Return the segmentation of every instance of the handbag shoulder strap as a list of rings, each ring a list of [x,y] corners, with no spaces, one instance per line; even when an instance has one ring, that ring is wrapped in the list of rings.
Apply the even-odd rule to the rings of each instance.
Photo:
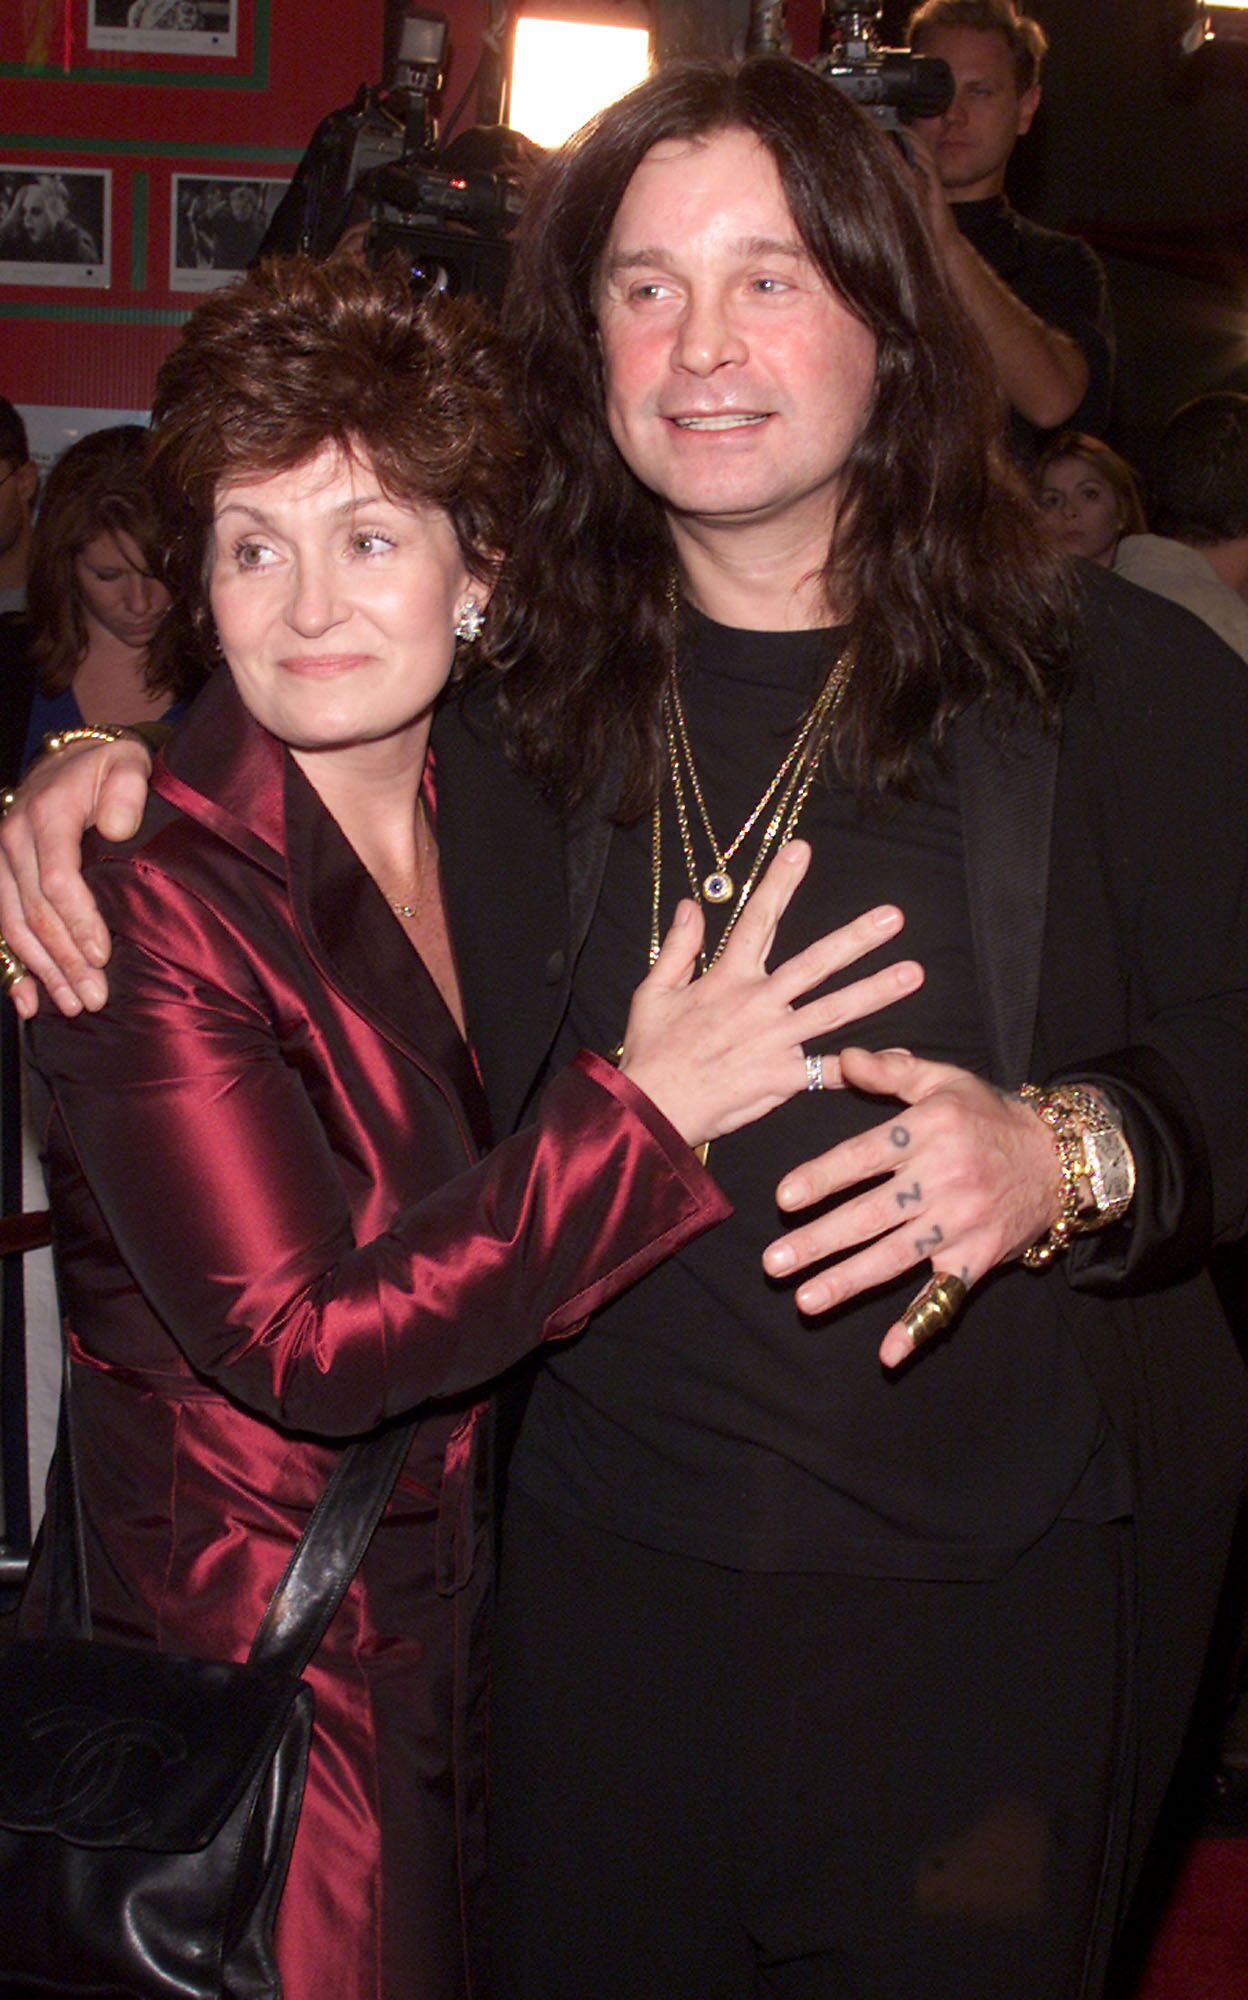
[[[301,1672],[315,1651],[347,1591],[390,1496],[417,1425],[410,1419],[346,1447],[293,1551],[267,1607],[249,1653],[249,1663]],[[54,1637],[90,1637],[91,1620],[71,1411],[70,1368],[67,1345],[63,1360],[62,1391],[52,1483],[52,1517],[46,1552],[47,1632]]]
[[[362,1560],[408,1452],[417,1425],[410,1420],[347,1447],[295,1547],[261,1621],[249,1655],[252,1665],[280,1666],[300,1674],[321,1641]]]

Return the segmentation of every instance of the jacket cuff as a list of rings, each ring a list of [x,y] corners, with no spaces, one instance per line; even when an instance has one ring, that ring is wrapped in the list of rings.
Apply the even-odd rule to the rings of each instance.
[[[1074,1289],[1104,1295],[1169,1285],[1202,1267],[1212,1247],[1213,1193],[1209,1153],[1195,1103],[1180,1075],[1153,1047],[1139,1045],[1072,1066],[1050,1079],[1053,1083],[1078,1082],[1101,1088],[1120,1116],[1136,1167],[1136,1187],[1130,1210],[1121,1221],[1104,1230],[1074,1239],[1064,1265]]]
[[[611,1095],[643,1124],[652,1138],[665,1154],[668,1164],[699,1204],[714,1210],[713,1220],[720,1221],[733,1213],[732,1205],[695,1152],[650,1098],[610,1061],[593,1051],[581,1049],[573,1060],[573,1065]]]

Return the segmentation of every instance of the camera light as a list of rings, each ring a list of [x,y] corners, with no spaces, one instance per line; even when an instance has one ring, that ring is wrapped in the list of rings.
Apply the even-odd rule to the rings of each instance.
[[[642,81],[650,68],[650,31],[645,7],[633,5],[576,5],[574,0],[556,11],[553,2],[546,13],[520,12],[515,18],[506,123],[541,146],[556,147],[591,116]]]
[[[1241,45],[1248,42],[1248,0],[1196,0],[1189,17],[1189,24],[1179,35],[1178,46],[1181,56],[1191,56],[1215,43]]]

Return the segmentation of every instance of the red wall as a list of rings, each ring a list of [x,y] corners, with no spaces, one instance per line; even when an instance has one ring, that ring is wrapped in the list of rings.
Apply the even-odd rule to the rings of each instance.
[[[110,0],[0,0],[0,169],[107,169],[112,175],[110,282],[106,288],[0,281],[0,391],[19,404],[123,411],[147,408],[155,370],[196,296],[169,288],[174,174],[282,180],[288,177],[322,115],[351,98],[359,82],[381,80],[384,0],[234,0],[238,48],[233,58],[104,51],[88,47],[88,8],[107,19]],[[450,115],[474,73],[488,0],[442,0],[451,28],[451,58],[443,106]],[[813,48],[819,0],[789,0],[789,23],[800,54]],[[30,264],[17,275],[38,280],[38,267]]]
[[[382,0],[236,0],[238,54],[221,60],[87,49],[87,0],[6,0],[0,11],[0,166],[106,168],[112,172],[111,282],[107,289],[0,282],[0,386],[13,402],[108,409],[145,409],[155,369],[196,297],[169,289],[172,174],[287,179],[319,118],[380,72]]]

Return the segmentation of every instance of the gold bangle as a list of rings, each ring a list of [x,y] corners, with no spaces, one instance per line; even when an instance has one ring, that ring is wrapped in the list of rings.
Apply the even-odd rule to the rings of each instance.
[[[1028,1269],[1043,1269],[1068,1247],[1075,1228],[1079,1205],[1079,1183],[1082,1177],[1083,1151],[1080,1134],[1072,1108],[1066,1098],[1058,1092],[1043,1092],[1037,1086],[1026,1084],[1018,1094],[1050,1129],[1056,1149],[1058,1164],[1058,1214],[1046,1233],[1022,1252],[1022,1262]]]
[[[124,725],[84,725],[61,731],[48,732],[44,735],[42,741],[44,751],[48,754],[55,755],[71,744],[82,741],[92,741],[104,743],[114,743],[126,733]]]
[[[1022,1263],[1029,1269],[1043,1269],[1070,1246],[1072,1238],[1101,1229],[1124,1214],[1134,1187],[1134,1166],[1116,1121],[1095,1094],[1075,1082],[1044,1089],[1025,1084],[1017,1095],[1035,1111],[1052,1133],[1058,1157],[1058,1215],[1046,1233],[1022,1253]],[[1102,1205],[1095,1187],[1095,1174],[1089,1159],[1089,1139],[1096,1134],[1117,1134],[1120,1150],[1125,1151],[1131,1188],[1124,1198]],[[1092,1187],[1093,1205],[1087,1210],[1080,1201],[1083,1185]]]

